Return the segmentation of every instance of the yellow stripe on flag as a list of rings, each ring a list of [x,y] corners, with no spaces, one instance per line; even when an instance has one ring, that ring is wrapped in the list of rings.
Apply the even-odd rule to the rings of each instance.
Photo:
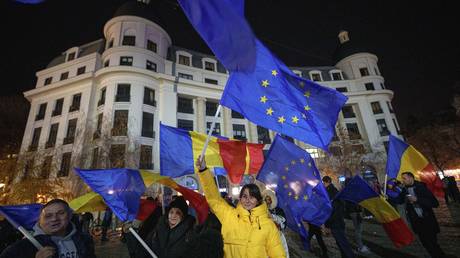
[[[101,196],[94,192],[90,192],[77,198],[69,202],[69,206],[77,213],[90,212],[98,211],[102,211],[106,209],[106,206]]]
[[[387,202],[385,200],[382,196],[378,196],[380,197],[375,197],[367,199],[359,203],[359,204],[373,214],[376,220],[381,223],[387,223],[395,220],[400,218],[400,216],[398,212]]]
[[[412,172],[414,175],[416,180],[420,180],[419,172],[423,171],[423,170],[429,163],[427,159],[411,145],[404,151],[404,152],[401,158],[400,167],[398,174],[397,179],[401,181],[402,180],[401,175],[404,172]]]
[[[219,145],[216,137],[211,137],[210,141],[205,153],[206,161],[208,167],[223,167],[223,162],[220,155],[220,150]],[[207,136],[207,135],[199,133],[193,131],[189,131],[192,141],[193,151],[193,155],[194,161],[197,160],[203,149]],[[177,157],[180,158],[182,157]]]

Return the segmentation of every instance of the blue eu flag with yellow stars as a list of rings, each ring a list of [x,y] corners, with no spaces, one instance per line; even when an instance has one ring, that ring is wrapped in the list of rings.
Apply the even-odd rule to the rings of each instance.
[[[253,34],[243,14],[244,0],[178,0],[181,6],[189,20],[218,58],[231,73],[225,88],[220,103],[224,106],[240,113],[247,119],[256,124],[326,150],[334,134],[338,114],[348,98],[334,89],[328,88],[306,79],[297,76],[282,62],[273,55]]]
[[[313,160],[307,152],[281,136],[277,135],[271,146],[264,163],[258,175],[257,179],[269,186],[275,187],[275,191],[280,199],[280,207],[284,209],[286,214],[290,214],[293,216],[287,216],[288,226],[295,231],[302,235],[305,230],[300,222],[303,220],[318,226],[322,225],[329,218],[332,208],[327,192],[321,180],[321,176],[315,165]]]

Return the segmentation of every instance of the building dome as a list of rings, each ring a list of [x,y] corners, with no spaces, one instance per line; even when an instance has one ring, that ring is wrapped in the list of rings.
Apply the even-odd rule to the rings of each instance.
[[[368,49],[367,49],[357,42],[355,41],[351,41],[349,35],[348,31],[341,31],[338,35],[339,42],[337,47],[333,54],[333,58],[335,62],[336,63],[337,63],[341,60],[351,55],[358,53],[369,52]]]
[[[144,18],[153,22],[161,26],[161,19],[160,19],[158,11],[154,8],[153,4],[150,4],[150,1],[146,0],[142,1],[137,1],[131,0],[121,5],[115,12],[113,17],[124,16],[134,16]]]

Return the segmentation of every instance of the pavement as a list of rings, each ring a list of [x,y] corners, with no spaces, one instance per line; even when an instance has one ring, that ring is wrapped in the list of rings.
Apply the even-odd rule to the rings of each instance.
[[[361,254],[356,251],[357,257],[380,258],[422,258],[429,257],[425,250],[418,240],[407,246],[399,249],[395,247],[387,236],[382,226],[371,219],[363,222],[363,243],[368,246],[371,252],[366,254]],[[442,232],[438,235],[440,246],[449,257],[460,257],[460,204],[451,204],[447,206],[442,199],[440,202],[440,208],[434,209]],[[125,244],[120,241],[120,234],[115,232],[109,238],[110,240],[106,242],[101,242],[100,239],[95,239],[96,245],[96,253],[98,257],[111,258],[129,258],[128,252]],[[319,257],[319,247],[314,239],[311,242],[313,253],[305,251],[298,235],[291,231],[287,230],[285,234],[289,245],[291,258],[302,257],[302,258]],[[329,258],[341,257],[334,240],[331,236],[324,236],[324,240],[328,249]],[[349,241],[356,250],[356,244],[354,240],[354,230],[351,221],[346,220],[346,233]]]

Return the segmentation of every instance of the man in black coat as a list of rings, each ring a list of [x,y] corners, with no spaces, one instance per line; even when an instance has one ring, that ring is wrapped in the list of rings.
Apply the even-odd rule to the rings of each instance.
[[[419,236],[420,241],[432,258],[442,258],[446,256],[438,244],[437,235],[440,231],[439,225],[432,208],[436,208],[440,205],[434,196],[428,189],[424,183],[415,180],[414,175],[410,172],[404,172],[402,175],[402,180],[405,186],[399,196],[399,203],[406,203],[406,214],[414,232]]]
[[[74,224],[70,222],[72,215],[72,211],[66,201],[58,199],[54,199],[43,206],[40,215],[39,221],[34,227],[34,236],[40,244],[44,247],[39,250],[27,239],[20,240],[11,245],[0,254],[0,258],[50,258],[67,257],[90,258],[95,258],[94,247],[93,241],[89,235],[85,235],[78,231]]]

